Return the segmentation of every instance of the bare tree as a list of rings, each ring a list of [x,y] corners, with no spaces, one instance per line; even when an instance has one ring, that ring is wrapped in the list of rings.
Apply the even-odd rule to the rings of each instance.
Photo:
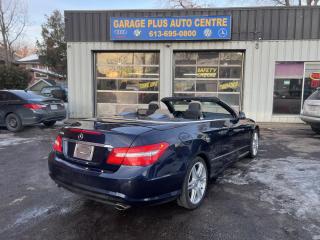
[[[260,5],[277,6],[317,6],[320,4],[320,0],[245,0],[247,1],[241,0],[230,0],[224,1],[224,5],[221,4],[221,1],[213,0],[166,0],[165,3],[165,7],[174,8],[198,8],[218,6],[227,6],[231,7],[238,6],[262,6]]]
[[[205,1],[207,0],[166,0],[165,3],[165,7],[174,8],[182,8],[186,9],[191,8],[202,8],[212,6],[213,0],[209,1],[211,0]]]
[[[288,6],[292,6],[296,5],[301,6],[305,5],[308,6],[318,6],[319,4],[319,0],[288,0],[272,0],[268,2],[270,2],[276,5]]]
[[[5,64],[10,65],[13,59],[13,53],[14,55],[13,47],[14,43],[22,37],[22,34],[26,26],[27,20],[27,9],[24,0],[0,0],[0,23],[1,39],[0,44],[4,51]]]

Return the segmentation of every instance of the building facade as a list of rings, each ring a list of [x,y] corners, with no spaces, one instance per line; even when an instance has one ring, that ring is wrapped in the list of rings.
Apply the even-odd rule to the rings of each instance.
[[[265,7],[257,8],[166,10],[93,11],[65,11],[68,60],[68,80],[70,117],[81,118],[110,115],[126,109],[143,107],[151,101],[160,101],[161,98],[169,96],[216,96],[227,102],[237,109],[245,112],[247,116],[261,122],[299,122],[299,114],[304,101],[320,84],[320,7],[294,7],[286,8]]]

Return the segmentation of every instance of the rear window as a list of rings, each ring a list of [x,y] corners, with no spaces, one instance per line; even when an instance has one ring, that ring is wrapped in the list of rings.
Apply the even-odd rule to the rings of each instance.
[[[318,90],[314,92],[308,99],[309,100],[320,100],[320,90]]]
[[[41,96],[29,91],[25,91],[21,90],[22,91],[13,91],[14,94],[23,99],[28,100],[42,100],[44,97]]]

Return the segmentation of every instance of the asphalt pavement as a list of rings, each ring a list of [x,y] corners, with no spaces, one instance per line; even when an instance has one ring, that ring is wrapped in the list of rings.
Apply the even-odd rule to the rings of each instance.
[[[23,132],[14,134],[0,128],[0,239],[48,239],[77,239],[81,240],[94,239],[154,239],[220,239],[224,240],[235,239],[257,240],[278,239],[303,239],[320,240],[320,136],[312,132],[308,126],[301,124],[270,124],[262,125],[259,157],[253,160],[246,158],[236,163],[214,182],[209,185],[208,193],[201,207],[192,211],[188,211],[178,206],[174,202],[152,207],[132,208],[126,211],[119,211],[107,205],[82,198],[56,186],[48,176],[47,157],[60,125],[50,129],[40,126],[26,128]]]

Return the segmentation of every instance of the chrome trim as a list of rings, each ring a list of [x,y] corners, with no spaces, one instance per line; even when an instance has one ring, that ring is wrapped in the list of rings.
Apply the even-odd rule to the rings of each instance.
[[[76,144],[78,143],[86,145],[101,147],[107,148],[109,149],[113,149],[114,147],[112,145],[106,144],[93,143],[93,142],[80,141],[72,139],[66,138],[62,138],[63,141],[76,143]]]
[[[242,150],[242,149],[250,147],[250,145],[245,145],[247,146],[244,146],[240,148],[238,148],[228,153],[226,153],[217,157],[211,159],[211,161],[214,160],[216,160],[229,155],[236,152],[237,151]]]
[[[169,121],[153,120],[132,119],[128,118],[120,118],[105,117],[97,119],[97,121],[106,119],[107,120],[118,120],[136,122],[154,123],[161,124],[182,124],[199,123],[210,122],[223,121],[230,120],[230,118],[226,118],[206,120],[199,120],[181,121],[177,122],[173,121]],[[88,120],[90,120],[89,118]]]

